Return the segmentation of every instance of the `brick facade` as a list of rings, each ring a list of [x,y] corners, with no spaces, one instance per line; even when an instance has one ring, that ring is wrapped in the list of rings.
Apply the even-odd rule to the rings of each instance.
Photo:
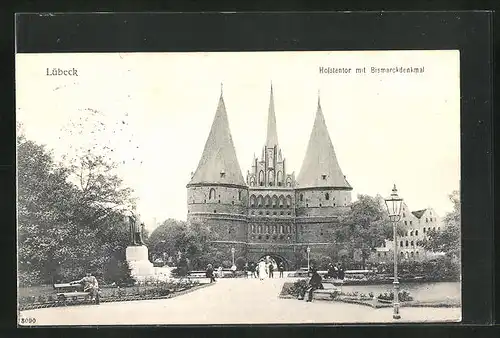
[[[201,222],[210,226],[217,239],[213,244],[228,252],[235,247],[235,257],[243,257],[248,261],[257,261],[262,257],[268,255],[284,262],[287,268],[295,268],[309,246],[316,256],[327,252],[329,243],[325,243],[325,232],[338,223],[338,216],[347,210],[351,202],[351,188],[340,170],[326,126],[319,102],[315,122],[302,168],[297,181],[294,172],[288,172],[286,161],[278,144],[273,94],[271,88],[267,137],[260,158],[254,157],[251,168],[247,172],[246,181],[243,180],[232,142],[222,95],[220,99],[213,125],[198,167],[187,187],[188,222]]]

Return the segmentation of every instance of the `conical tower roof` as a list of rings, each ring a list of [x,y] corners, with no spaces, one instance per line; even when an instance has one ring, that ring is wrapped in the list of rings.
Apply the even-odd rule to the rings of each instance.
[[[227,114],[221,89],[221,94],[213,123],[200,160],[199,164],[188,185],[204,183],[213,184],[227,184],[245,186],[245,184],[237,158],[233,141],[231,136]]]
[[[297,188],[316,187],[335,187],[339,188],[352,189],[343,174],[338,162],[322,111],[319,96],[318,97],[318,103],[316,115],[309,141],[305,157],[299,174],[297,178]]]
[[[272,85],[271,83],[270,100],[268,114],[267,132],[266,145],[267,148],[272,148],[277,145],[278,145],[278,141],[276,121],[275,111],[274,106],[274,98]]]

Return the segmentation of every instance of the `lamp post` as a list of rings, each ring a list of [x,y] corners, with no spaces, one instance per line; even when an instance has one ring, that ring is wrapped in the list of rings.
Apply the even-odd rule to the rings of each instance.
[[[310,270],[310,252],[311,250],[309,246],[308,246],[306,250],[307,252],[307,260],[308,274],[309,276]]]
[[[235,248],[233,247],[231,248],[232,258],[232,264],[234,267],[235,263],[235,257],[234,259],[235,252]]]
[[[397,192],[396,185],[394,185],[390,197],[386,198],[385,201],[387,208],[390,220],[393,225],[394,256],[394,278],[393,285],[394,289],[393,312],[393,319],[400,319],[399,310],[399,283],[397,273],[398,252],[397,247],[397,225],[401,217],[401,211],[402,203],[403,199],[398,196]]]

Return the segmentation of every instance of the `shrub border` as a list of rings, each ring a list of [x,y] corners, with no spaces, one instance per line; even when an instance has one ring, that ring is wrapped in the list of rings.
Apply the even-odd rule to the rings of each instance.
[[[123,302],[127,301],[148,300],[168,299],[183,295],[214,284],[215,283],[207,283],[199,285],[180,291],[171,293],[165,296],[156,296],[148,295],[150,296],[133,295],[121,297],[109,297],[100,299],[100,303]],[[58,302],[53,302],[49,303],[38,303],[18,305],[18,310],[20,311],[33,310],[45,308],[58,307],[64,307],[69,305],[64,305]],[[82,303],[77,303],[72,306],[83,305],[92,305],[94,304]]]

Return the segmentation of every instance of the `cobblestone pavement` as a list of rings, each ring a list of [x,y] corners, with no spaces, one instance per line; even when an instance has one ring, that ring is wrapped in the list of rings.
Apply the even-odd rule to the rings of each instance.
[[[285,279],[262,280],[254,279],[219,279],[216,284],[172,299],[103,303],[99,305],[86,305],[30,310],[21,312],[21,317],[36,319],[36,325],[97,325],[166,324],[235,324],[336,323],[429,322],[460,321],[461,310],[457,308],[401,308],[400,313],[402,318],[398,321],[392,319],[392,308],[376,309],[360,305],[323,301],[306,302],[293,299],[279,299],[278,295]]]

